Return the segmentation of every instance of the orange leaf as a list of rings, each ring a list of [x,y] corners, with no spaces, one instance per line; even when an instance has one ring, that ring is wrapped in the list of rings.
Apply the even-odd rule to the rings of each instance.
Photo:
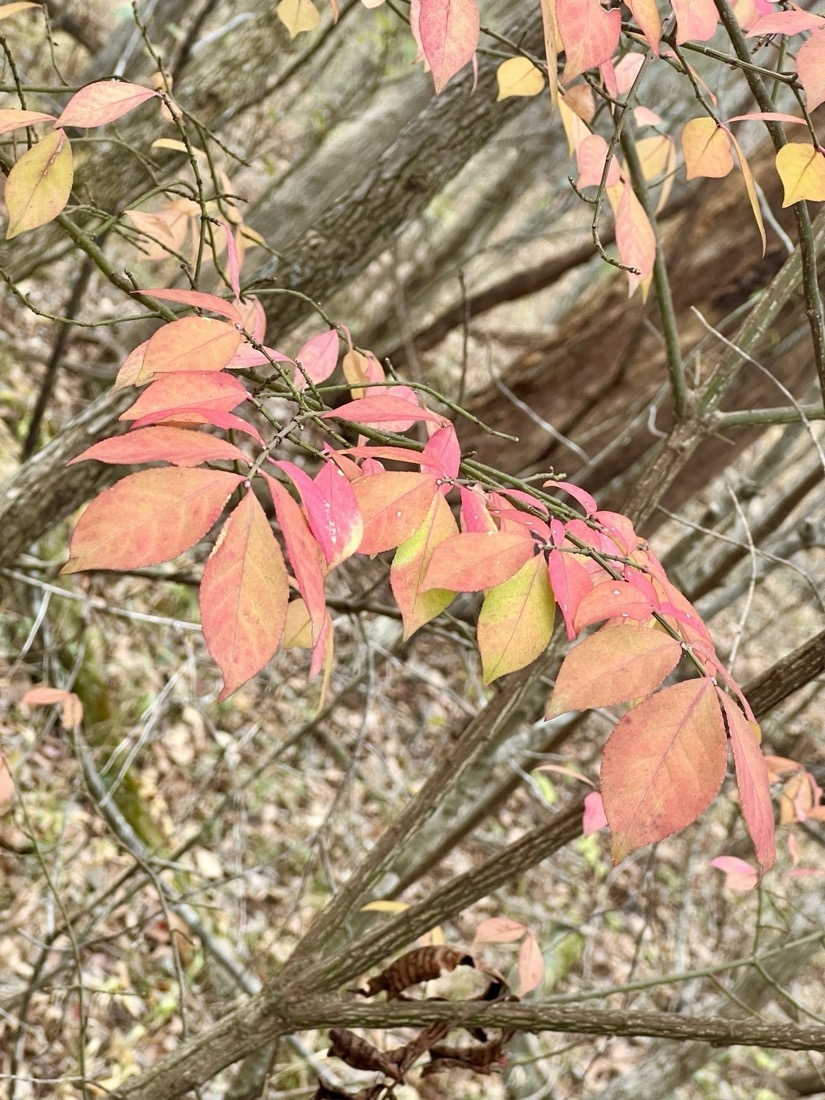
[[[64,574],[89,569],[133,569],[170,560],[190,547],[206,535],[217,519],[231,493],[245,479],[229,472],[200,469],[161,468],[138,472],[127,477],[102,493],[86,508],[76,526],[71,539],[71,556],[60,572]]]
[[[390,572],[390,582],[394,598],[401,612],[405,639],[426,623],[446,609],[455,597],[455,592],[442,589],[431,589],[425,592],[421,592],[421,584],[434,551],[438,545],[457,533],[457,526],[449,506],[441,493],[434,493],[427,514],[418,530],[398,546]]]
[[[440,93],[450,78],[472,59],[478,43],[479,33],[479,14],[477,0],[421,0],[419,23],[419,31],[424,55],[432,70],[436,94]]]
[[[734,165],[729,134],[710,117],[690,119],[684,126],[681,137],[681,142],[685,163],[687,180],[698,177],[721,178],[729,174]]]
[[[473,944],[488,943],[509,943],[517,941],[528,932],[527,926],[520,922],[504,918],[489,918],[480,922],[473,937]]]
[[[113,80],[107,80],[90,84],[74,94],[55,124],[60,127],[72,126],[82,128],[96,127],[116,119],[127,113],[145,101],[158,95],[157,91],[130,83]]]
[[[412,536],[423,524],[437,489],[436,479],[430,474],[414,472],[396,472],[392,471],[361,478],[351,484],[365,525],[358,553],[371,555],[397,547]]]
[[[661,21],[655,0],[627,0],[628,6],[634,18],[638,24],[654,55],[659,56],[659,43],[661,35]]]
[[[241,341],[241,334],[237,329],[223,321],[210,318],[194,316],[180,319],[165,325],[152,336],[147,344],[141,369],[135,381],[140,384],[151,380],[160,374],[189,371],[204,372],[220,371],[231,361]]]
[[[533,555],[535,543],[528,535],[515,532],[492,531],[488,533],[476,532],[462,532],[446,540],[436,548],[425,575],[422,590],[441,588],[457,591],[476,591],[499,584],[513,576]]]
[[[566,63],[561,78],[562,83],[566,83],[586,70],[595,68],[611,58],[617,47],[621,30],[621,15],[617,8],[607,12],[597,0],[556,0],[556,17],[559,35],[566,52]]]
[[[555,606],[546,562],[542,554],[531,557],[510,579],[488,589],[478,618],[477,637],[482,663],[484,684],[489,683],[501,676],[525,667],[541,655],[549,642],[553,629]]]
[[[767,766],[757,738],[758,728],[754,729],[737,705],[723,692],[717,688],[720,700],[726,719],[732,746],[742,810],[763,874],[773,866],[776,856],[774,820]]]
[[[574,617],[576,634],[589,625],[606,619],[618,617],[641,620],[651,615],[654,609],[645,594],[629,582],[608,580],[592,587],[582,598]]]
[[[612,856],[615,864],[640,846],[664,839],[695,821],[715,797],[724,778],[726,763],[726,733],[714,686],[709,678],[700,678],[673,685],[648,698],[627,713],[614,730],[606,743],[601,766],[601,790],[605,811],[612,833]]]
[[[73,161],[71,147],[62,130],[54,130],[39,141],[20,157],[9,172],[5,188],[5,200],[9,216],[6,238],[11,239],[22,233],[50,222],[60,214],[68,201],[73,180]]]
[[[183,428],[163,426],[157,426],[136,430],[126,435],[102,440],[68,462],[67,465],[91,459],[110,464],[127,464],[156,461],[165,461],[177,466],[196,466],[206,461],[219,460],[239,461],[249,464],[249,458],[229,441]]]
[[[788,143],[776,154],[776,167],[784,187],[784,195],[783,208],[805,199],[813,201],[825,201],[825,154],[811,145],[798,143]]]
[[[705,41],[713,37],[716,31],[717,19],[717,11],[713,0],[671,0],[671,5],[677,20],[677,45],[690,40],[697,41]]]
[[[559,670],[555,686],[545,717],[550,719],[568,711],[610,706],[645,696],[656,689],[679,662],[683,651],[679,641],[660,630],[628,623],[620,625],[608,625],[579,643],[565,658]]]
[[[311,626],[311,646],[315,645],[320,638],[326,614],[324,587],[324,558],[321,548],[311,532],[301,509],[281,484],[264,472],[264,477],[272,495],[279,526],[283,535],[298,588],[307,609]]]
[[[616,233],[616,243],[621,262],[635,269],[639,274],[630,271],[626,272],[630,295],[640,285],[645,284],[651,275],[655,258],[656,240],[653,228],[640,202],[629,184],[624,184],[621,195],[615,209]]]
[[[198,371],[186,371],[160,376],[147,387],[128,410],[121,414],[120,420],[137,420],[151,413],[172,409],[180,411],[189,407],[199,409],[212,409],[225,412],[231,411],[249,397],[248,393],[240,380],[230,375],[219,373],[206,373]]]
[[[765,255],[767,241],[760,203],[754,179],[748,162],[735,136],[730,132],[730,140],[736,151],[740,169],[742,173],[748,198],[755,218],[762,242],[762,255]]]
[[[218,701],[223,700],[267,664],[276,650],[283,631],[288,601],[288,581],[282,554],[266,516],[254,493],[249,491],[227,520],[204,567],[199,599],[204,636],[210,653],[222,671],[224,682]]]

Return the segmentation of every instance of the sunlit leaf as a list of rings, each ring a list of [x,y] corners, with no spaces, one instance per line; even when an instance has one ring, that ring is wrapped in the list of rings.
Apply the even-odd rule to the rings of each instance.
[[[575,619],[580,603],[594,585],[590,574],[582,562],[570,553],[565,553],[558,549],[553,549],[548,556],[549,573],[552,590],[564,618],[568,639],[573,640],[578,631],[575,625]]]
[[[483,680],[486,685],[501,676],[527,666],[544,652],[552,634],[555,606],[545,559],[540,554],[531,558],[509,579],[488,589],[478,618],[477,639],[482,662]]]
[[[166,375],[162,374],[140,394],[130,408],[120,415],[119,420],[136,420],[150,413],[171,409],[181,410],[190,407],[201,410],[208,408],[230,412],[249,397],[248,392],[240,380],[228,374],[193,371],[185,371]]]
[[[215,295],[194,290],[182,289],[153,288],[140,290],[141,294],[153,297],[159,300],[170,301],[218,313],[239,324],[242,319],[240,311],[234,304]]]
[[[93,500],[81,515],[71,538],[70,558],[60,571],[64,574],[89,569],[133,569],[170,560],[188,549],[205,536],[218,518],[232,491],[243,481],[242,477],[228,472],[194,468],[167,467],[134,473],[120,481]]]
[[[621,719],[606,743],[601,766],[601,792],[612,835],[612,857],[616,863],[638,847],[664,839],[695,821],[715,797],[724,778],[726,762],[726,732],[712,680],[704,677],[673,685],[642,701]]]
[[[287,575],[281,552],[266,516],[254,493],[249,490],[227,520],[204,567],[199,597],[204,636],[208,650],[222,671],[224,683],[218,701],[224,699],[267,664],[276,650],[283,631],[288,599]]]
[[[105,80],[88,85],[73,95],[55,124],[60,127],[69,126],[83,128],[96,127],[117,119],[149,99],[157,97],[158,91],[130,83],[113,80]]]
[[[11,239],[22,233],[50,222],[60,214],[68,202],[73,180],[73,163],[71,147],[62,130],[55,130],[39,141],[20,157],[9,172],[5,188],[5,201],[9,216],[6,238]]]
[[[637,620],[645,619],[651,615],[654,609],[649,600],[637,587],[626,581],[607,580],[597,584],[584,594],[574,615],[574,623],[577,633],[589,625],[611,618],[621,618]]]
[[[327,557],[327,564],[330,569],[339,564],[356,552],[359,548],[365,528],[357,498],[351,484],[339,466],[328,460],[314,480],[322,495],[325,519],[330,535],[331,555]]]
[[[442,425],[444,418],[404,398],[391,395],[370,395],[345,404],[321,414],[321,419],[333,419],[346,420],[371,425],[385,425],[397,422],[405,423],[409,426],[418,421],[426,421]]]
[[[256,428],[246,420],[232,413],[208,407],[187,406],[183,408],[172,408],[149,413],[135,420],[133,428],[141,428],[161,424],[178,427],[187,427],[200,424],[208,424],[228,430],[239,431],[253,438],[260,446],[264,446],[264,441]]]
[[[554,689],[545,717],[549,719],[568,711],[610,706],[645,696],[655,690],[679,662],[683,651],[679,641],[662,631],[629,623],[615,626],[608,625],[582,641],[567,654],[558,672]],[[598,594],[599,585],[591,591]]]

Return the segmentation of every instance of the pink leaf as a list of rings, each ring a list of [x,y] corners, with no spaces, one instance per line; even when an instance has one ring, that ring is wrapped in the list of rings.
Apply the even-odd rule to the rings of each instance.
[[[520,922],[504,918],[489,918],[480,922],[476,929],[472,944],[491,943],[510,943],[521,939],[528,931],[527,926]]]
[[[0,113],[0,134],[8,133],[20,128],[30,126],[40,122],[54,121],[54,116],[39,112],[17,109],[2,109]]]
[[[14,783],[9,769],[4,757],[0,753],[0,806],[7,802],[13,797],[14,791]]]
[[[819,31],[804,43],[797,54],[797,72],[806,94],[806,105],[809,113],[825,102],[825,29]],[[821,26],[825,25],[820,21]]]
[[[136,429],[162,423],[172,426],[207,424],[226,429],[239,431],[253,438],[260,446],[264,446],[264,442],[258,430],[251,424],[235,414],[207,407],[187,406],[178,409],[172,408],[149,413],[136,420],[132,427]]]
[[[436,94],[440,93],[450,78],[472,59],[478,43],[479,33],[479,14],[477,0],[421,0],[418,27],[423,52],[432,70]]]
[[[439,428],[429,437],[422,454],[425,468],[430,472],[439,477],[450,479],[457,477],[460,469],[461,455],[459,442],[453,425],[449,423]],[[450,485],[444,485],[441,490],[446,494],[450,490]]]
[[[245,479],[229,472],[201,469],[167,467],[137,472],[120,481],[93,500],[80,517],[71,538],[71,556],[61,570],[63,574],[89,569],[133,569],[170,560],[191,547],[207,534],[219,516],[231,493]]]
[[[82,128],[96,127],[119,118],[150,98],[156,97],[158,93],[154,90],[133,84],[114,80],[95,82],[83,88],[72,96],[64,110],[57,120],[56,125],[62,127],[72,126]]]
[[[587,516],[590,516],[597,511],[597,504],[594,498],[584,490],[577,486],[569,483],[555,480],[548,480],[542,483],[546,487],[553,487],[562,491],[573,497],[583,508]]]
[[[717,13],[714,0],[671,0],[671,4],[677,20],[677,44],[681,45],[690,40],[702,42],[712,38],[716,31],[717,19]]]
[[[235,322],[241,323],[242,319],[241,313],[235,305],[215,295],[194,290],[180,289],[154,288],[139,291],[139,293],[161,300],[170,301],[214,312],[226,317]]]
[[[749,28],[746,37],[753,37],[776,34],[792,35],[806,31],[821,29],[825,22],[821,16],[805,11],[794,5],[791,10],[779,11],[774,11],[761,17]]]
[[[276,650],[283,631],[288,599],[287,575],[281,552],[266,516],[251,489],[228,518],[204,567],[199,596],[204,637],[210,653],[221,669],[225,681],[218,701],[224,699],[266,665]]]
[[[711,860],[709,865],[726,873],[725,886],[729,889],[743,892],[752,890],[757,886],[759,877],[752,865],[741,859],[730,856],[720,856]]]
[[[579,189],[590,186],[597,186],[601,185],[608,149],[607,141],[600,135],[594,133],[587,136],[579,145],[576,151],[576,157],[579,175],[576,181],[576,185]],[[606,185],[611,187],[620,181],[620,169],[617,159],[612,157],[608,171]]]
[[[523,942],[519,952],[518,966],[519,980],[519,996],[523,996],[540,985],[544,978],[544,962],[538,942],[534,934],[530,931]]]
[[[270,489],[279,525],[284,538],[298,589],[306,607],[311,626],[311,645],[315,645],[320,638],[326,615],[324,584],[324,556],[318,543],[312,534],[299,506],[279,483],[265,472],[264,477]]]
[[[577,633],[589,625],[606,619],[619,617],[627,619],[641,620],[649,617],[654,609],[645,595],[635,586],[623,581],[608,580],[597,584],[582,597],[574,618],[574,625]]]
[[[574,622],[580,603],[593,586],[590,574],[581,561],[571,554],[555,549],[550,552],[548,560],[551,587],[564,619],[567,631],[568,639],[572,640],[578,632]]]
[[[144,390],[129,409],[119,416],[120,420],[136,420],[148,414],[173,408],[180,411],[188,407],[202,409],[209,408],[230,412],[249,397],[248,393],[240,380],[227,374],[192,371],[161,375]]]
[[[325,520],[329,531],[332,553],[327,559],[327,564],[330,569],[339,564],[358,550],[363,536],[365,527],[356,497],[351,484],[341,469],[332,461],[327,461],[313,481],[321,493],[323,501]]]
[[[656,243],[655,233],[643,208],[630,185],[625,183],[615,211],[616,233],[616,244],[622,263],[636,270],[627,272],[630,295],[651,276],[655,259]]]
[[[743,815],[754,845],[758,861],[764,874],[774,865],[776,855],[774,820],[767,767],[754,729],[737,705],[723,692],[717,688],[731,741]]]
[[[303,371],[296,369],[295,376],[295,387],[300,390],[306,388],[305,373],[315,384],[320,384],[332,375],[337,366],[339,351],[339,337],[336,329],[330,329],[312,337],[301,348],[295,357]]]
[[[404,398],[389,395],[385,396],[370,395],[345,404],[337,408],[321,414],[320,419],[337,419],[366,424],[386,424],[398,421],[411,425],[417,421],[428,421],[442,426],[445,422],[443,417],[431,412]]]
[[[608,823],[604,810],[602,797],[599,791],[592,791],[585,796],[584,801],[585,808],[583,818],[583,835],[588,836],[606,827]]]
[[[587,70],[597,67],[612,57],[618,44],[621,30],[621,15],[618,9],[606,11],[597,0],[556,0],[556,16],[559,35],[566,52],[566,63],[561,79],[563,84]]]

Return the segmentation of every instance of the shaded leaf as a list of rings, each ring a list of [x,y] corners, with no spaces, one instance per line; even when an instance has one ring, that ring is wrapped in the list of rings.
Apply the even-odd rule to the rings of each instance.
[[[321,548],[312,534],[300,507],[277,481],[268,474],[263,474],[272,495],[279,526],[283,535],[298,588],[307,609],[311,626],[311,646],[315,645],[320,638],[326,613],[324,586],[324,558]]]
[[[615,864],[638,847],[664,839],[695,821],[713,800],[724,778],[726,759],[726,733],[712,680],[704,677],[673,685],[642,701],[621,719],[606,743],[601,766],[601,791],[605,810],[612,834],[612,854]]]
[[[568,711],[611,706],[645,696],[654,691],[676,666],[682,655],[681,644],[662,630],[629,624],[607,626],[581,641],[564,659],[558,673],[554,690],[545,715],[548,720]]]
[[[798,143],[788,143],[776,154],[776,166],[784,188],[783,208],[805,199],[813,201],[825,201],[825,154],[811,145]]]
[[[525,938],[519,951],[518,964],[519,984],[518,995],[523,996],[541,985],[544,978],[544,960],[535,933],[529,932]]]
[[[54,116],[39,112],[17,109],[5,109],[0,111],[0,134],[10,133],[16,129],[33,125],[40,122],[54,121]]]
[[[88,85],[73,95],[55,124],[60,127],[69,126],[83,128],[96,127],[117,119],[147,100],[158,96],[158,91],[130,83],[113,80],[105,80]]]
[[[602,136],[594,133],[587,136],[579,145],[576,151],[576,156],[578,171],[576,186],[580,188],[591,186],[597,186],[601,184],[608,151],[608,144]],[[614,156],[611,161],[606,181],[608,186],[612,186],[618,183],[620,179],[620,170],[618,162]]]
[[[418,24],[423,52],[431,68],[437,95],[441,91],[452,76],[471,60],[477,47],[479,35],[479,14],[477,0],[421,0]]]
[[[202,469],[160,468],[131,474],[94,499],[81,515],[71,538],[71,556],[60,572],[64,574],[89,569],[131,569],[167,561],[188,549],[206,535],[219,516],[231,493],[245,479],[229,472]]]
[[[510,943],[521,939],[528,931],[527,926],[520,922],[504,918],[489,918],[480,922],[476,929],[473,939],[473,944],[482,943]]]
[[[698,177],[722,178],[732,170],[734,165],[729,134],[710,117],[690,119],[682,129],[681,144],[685,163],[687,180]]]
[[[765,255],[767,243],[766,233],[757,188],[749,164],[735,136],[731,132],[730,139],[735,149],[745,185],[746,190],[762,242],[762,255]]]
[[[435,588],[422,593],[421,585],[433,553],[438,545],[457,533],[457,525],[450,509],[443,496],[436,492],[432,497],[427,514],[418,530],[398,546],[390,572],[390,582],[394,598],[401,612],[405,639],[448,607],[456,595],[453,591]]]
[[[55,130],[40,140],[21,156],[9,172],[5,188],[5,201],[9,216],[6,238],[11,239],[22,233],[50,222],[60,214],[68,202],[73,180],[73,163],[71,147],[62,130]]]
[[[809,30],[815,30],[823,26],[823,18],[811,12],[804,11],[795,6],[790,10],[771,12],[758,19],[749,29],[746,35],[747,38],[772,34],[792,35]]]
[[[351,484],[340,467],[331,461],[327,461],[314,480],[322,495],[324,511],[324,521],[329,532],[331,555],[327,557],[327,566],[332,568],[356,552],[359,548],[365,528],[358,502]]]
[[[141,294],[153,297],[159,300],[170,301],[214,312],[226,317],[235,322],[241,323],[242,317],[240,312],[236,305],[215,295],[194,290],[182,289],[152,288],[139,291]]]
[[[825,102],[825,29],[819,31],[806,41],[799,50],[797,56],[797,74],[806,94],[806,105],[809,113]],[[818,26],[825,27],[825,23],[821,19]]]
[[[188,406],[178,409],[173,408],[146,414],[135,421],[133,427],[140,428],[162,423],[171,426],[184,426],[200,424],[208,424],[228,430],[236,430],[248,435],[256,441],[260,446],[264,446],[264,441],[255,427],[247,421],[237,415],[208,407]]]
[[[508,59],[500,64],[496,72],[498,88],[497,101],[512,97],[530,97],[542,93],[544,86],[544,75],[527,57],[519,56]]]
[[[254,493],[249,490],[228,518],[204,567],[199,597],[204,636],[208,650],[222,671],[224,682],[218,701],[223,700],[267,664],[275,652],[283,631],[288,599],[287,575],[281,552],[266,516]]]
[[[33,2],[33,0],[12,0],[14,1],[0,5],[0,20],[7,19],[20,12],[34,8],[42,8],[42,4]]]
[[[0,752],[0,806],[9,801],[13,796],[15,788],[12,776],[4,757]]]
[[[618,44],[621,28],[621,16],[618,8],[607,12],[597,0],[556,0],[555,10],[559,35],[566,52],[566,63],[561,78],[562,83],[566,83],[587,70],[595,68],[611,58]]]
[[[621,190],[621,195],[615,207],[616,235],[616,244],[621,262],[635,269],[637,273],[626,271],[630,295],[638,286],[646,284],[652,274],[656,248],[656,237],[652,226],[639,200],[629,184],[624,184]]]
[[[120,416],[119,420],[137,420],[150,413],[171,409],[183,410],[189,407],[196,409],[213,409],[229,413],[250,396],[242,382],[233,376],[221,373],[207,373],[196,371],[188,371],[162,375],[152,382],[127,410]]]
[[[524,667],[540,656],[549,642],[553,628],[555,606],[546,562],[542,554],[531,557],[510,579],[489,589],[486,593],[478,619],[477,638],[481,657],[484,683],[489,683],[501,676]]]
[[[142,366],[137,377],[137,384],[149,381],[161,374],[175,372],[217,372],[227,366],[232,359],[241,341],[241,334],[236,328],[223,321],[203,317],[193,316],[179,319],[163,326],[150,338],[145,351]]]
[[[574,623],[577,634],[587,626],[606,619],[619,617],[637,620],[648,618],[654,609],[649,600],[636,586],[624,581],[609,580],[597,584],[584,594],[574,615]]]
[[[671,4],[677,20],[677,44],[681,45],[689,40],[701,42],[712,38],[716,31],[717,19],[717,13],[714,0],[671,0]]]
[[[655,0],[627,0],[627,4],[635,20],[639,26],[654,55],[659,56],[659,43],[661,36],[661,21]]]
[[[740,708],[723,692],[717,688],[731,742],[742,811],[763,875],[773,866],[776,856],[774,818],[770,792],[770,781],[767,767],[759,743],[758,726],[748,722]]]
[[[165,461],[177,466],[196,466],[206,461],[219,460],[239,461],[249,464],[249,460],[240,449],[226,440],[183,428],[163,426],[156,426],[137,430],[125,435],[102,440],[68,462],[67,465],[91,459],[110,464],[127,464],[157,461]]]
[[[462,532],[446,540],[437,547],[426,572],[422,589],[441,588],[457,591],[476,591],[499,584],[509,579],[534,555],[534,544],[531,538],[516,532],[492,531],[488,533],[476,532]]]

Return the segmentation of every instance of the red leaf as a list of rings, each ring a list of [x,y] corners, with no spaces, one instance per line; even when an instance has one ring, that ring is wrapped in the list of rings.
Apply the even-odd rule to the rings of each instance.
[[[304,371],[296,369],[295,376],[295,386],[299,390],[306,388],[305,374],[316,384],[321,383],[331,376],[337,366],[339,351],[339,337],[336,329],[330,329],[311,338],[302,346],[295,358]]]
[[[283,631],[288,599],[287,575],[281,552],[266,516],[254,493],[249,491],[227,520],[204,567],[200,591],[201,618],[205,640],[210,653],[221,669],[225,681],[218,701],[224,699],[266,665],[276,650]]]
[[[671,0],[671,4],[677,20],[677,44],[681,45],[685,42],[690,40],[702,42],[712,38],[716,31],[717,19],[717,13],[714,0]]]
[[[342,513],[336,515],[327,496],[329,473],[320,484],[311,478],[299,467],[288,461],[274,461],[273,464],[281,469],[289,476],[299,493],[311,530],[318,542],[328,565],[339,562],[354,552],[360,540],[360,514],[354,500],[348,498]],[[341,485],[336,487],[341,493],[345,492],[343,485],[350,485],[339,472]]]
[[[64,110],[57,120],[56,125],[60,127],[72,126],[82,128],[96,127],[119,118],[150,98],[156,97],[158,93],[152,89],[129,83],[114,80],[98,81],[86,86],[72,96]]]
[[[205,407],[187,406],[183,408],[173,408],[146,414],[135,421],[132,428],[142,428],[163,422],[170,426],[178,426],[190,424],[209,424],[229,430],[241,431],[254,439],[259,445],[264,446],[264,441],[255,427],[245,420],[235,414]]]
[[[773,866],[776,856],[774,820],[767,766],[754,730],[738,706],[723,692],[717,688],[731,741],[743,815],[754,845],[757,858],[764,874]]]
[[[119,420],[137,420],[150,413],[172,409],[180,411],[190,406],[201,410],[209,408],[229,413],[250,396],[243,385],[236,377],[225,374],[214,374],[191,371],[161,376],[147,387],[138,397],[131,407],[120,416]]]
[[[578,632],[574,622],[580,603],[593,587],[591,576],[584,564],[572,554],[554,548],[548,556],[549,573],[552,589],[564,619],[567,631],[568,639],[572,640]]]
[[[319,545],[313,536],[300,507],[277,481],[265,472],[264,477],[270,489],[279,525],[284,538],[298,589],[305,604],[311,625],[311,645],[315,645],[320,638],[326,614],[323,565],[324,557]]]
[[[126,435],[104,440],[96,444],[69,461],[67,465],[90,459],[112,464],[127,464],[156,461],[165,461],[177,466],[196,466],[204,462],[214,460],[234,460],[249,464],[249,457],[228,441],[187,429],[164,426],[156,426],[133,431]]]
[[[695,821],[715,797],[724,777],[726,762],[726,734],[713,683],[707,677],[673,685],[641,702],[624,716],[606,742],[601,768],[601,792],[612,835],[612,854],[615,864],[638,847],[664,839]]]
[[[534,544],[531,538],[515,532],[492,531],[488,533],[474,532],[459,533],[440,544],[434,553],[422,584],[422,591],[434,588],[442,588],[454,591],[478,591],[504,582],[514,575],[534,554]]]
[[[337,419],[366,424],[387,424],[398,421],[411,425],[417,421],[427,421],[443,425],[444,418],[423,408],[411,401],[391,395],[370,395],[348,403],[322,414],[320,419]]]
[[[479,35],[479,14],[477,0],[421,0],[418,25],[423,52],[431,68],[437,95],[441,91],[452,76],[471,60],[477,47]]]
[[[460,485],[459,489],[461,502],[461,527],[466,532],[488,532],[497,530],[496,524],[489,511],[487,497],[483,490],[477,486],[469,488]]]
[[[566,83],[586,70],[598,67],[603,62],[611,58],[618,44],[621,30],[621,15],[617,8],[607,12],[597,0],[556,0],[556,16],[559,35],[566,52],[566,63],[561,78],[562,83]]]
[[[437,489],[436,480],[432,475],[418,472],[400,472],[388,471],[359,479],[352,486],[364,524],[363,535],[358,549],[358,553],[371,555],[397,547],[416,532],[424,522]]]
[[[577,633],[589,625],[606,619],[619,617],[640,620],[644,619],[651,615],[654,609],[647,598],[639,589],[627,582],[609,580],[598,584],[583,596],[574,615],[574,625]]]
[[[548,720],[567,711],[610,706],[644,696],[655,690],[678,663],[682,654],[681,643],[661,630],[629,624],[607,626],[580,642],[565,658],[559,670],[554,690],[545,716]]]
[[[180,289],[152,288],[138,292],[144,295],[150,296],[160,300],[170,301],[214,312],[226,317],[237,323],[242,323],[242,316],[237,306],[215,295],[194,290]]]
[[[562,491],[573,497],[583,508],[587,516],[590,516],[597,511],[597,504],[594,498],[584,490],[577,486],[569,483],[555,480],[548,480],[542,483],[544,487],[553,487]]]
[[[188,549],[206,535],[219,516],[231,493],[245,479],[229,472],[203,469],[160,468],[135,473],[120,481],[93,500],[80,517],[71,539],[71,556],[60,572],[64,574],[89,569],[131,569],[167,561]]]
[[[427,471],[439,477],[450,479],[457,477],[460,468],[461,456],[460,447],[454,426],[448,423],[434,432],[429,438],[423,450],[423,454]],[[445,494],[449,492],[450,486],[446,485],[441,488]]]
[[[150,338],[144,354],[143,364],[136,380],[138,384],[151,380],[158,375],[172,372],[189,371],[210,372],[219,371],[226,367],[232,359],[241,341],[241,334],[237,329],[223,321],[194,316],[180,319],[165,325]]]

